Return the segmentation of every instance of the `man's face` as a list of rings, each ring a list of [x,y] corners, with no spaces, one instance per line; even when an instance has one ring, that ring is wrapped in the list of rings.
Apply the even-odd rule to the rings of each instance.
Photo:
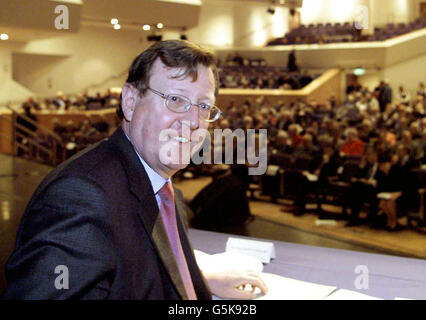
[[[123,111],[124,115],[123,128],[136,150],[149,165],[153,169],[165,178],[169,178],[177,171],[186,167],[188,163],[181,156],[168,164],[161,155],[166,150],[170,153],[179,154],[190,151],[204,139],[206,135],[202,135],[201,140],[187,142],[175,140],[178,136],[189,139],[194,130],[201,129],[207,130],[209,124],[199,117],[199,110],[198,106],[192,106],[186,113],[177,113],[170,110],[166,107],[164,99],[148,89],[143,97],[138,98],[136,89],[127,85],[123,89]],[[176,94],[184,96],[190,99],[192,103],[197,104],[203,102],[211,105],[215,104],[215,82],[212,69],[199,65],[197,81],[193,82],[192,76],[184,78],[172,78],[183,73],[180,69],[166,67],[158,58],[152,66],[149,87],[164,94]]]

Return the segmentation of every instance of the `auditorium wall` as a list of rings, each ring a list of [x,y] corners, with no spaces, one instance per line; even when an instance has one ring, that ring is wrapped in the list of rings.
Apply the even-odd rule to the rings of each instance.
[[[426,53],[416,58],[393,65],[383,70],[383,75],[384,79],[388,79],[393,89],[393,93],[397,92],[399,85],[404,84],[406,88],[410,93],[413,99],[415,96],[416,90],[420,81],[426,84]]]
[[[404,86],[414,100],[417,89],[420,81],[426,84],[426,55],[422,55],[420,56],[379,70],[375,69],[367,70],[366,74],[359,77],[359,83],[364,86],[372,90],[376,87],[381,80],[384,80],[389,83],[393,90],[394,96],[400,85]]]
[[[12,79],[12,71],[13,67],[12,62],[12,52],[20,47],[13,43],[7,45],[3,40],[0,44],[0,103],[5,103],[9,101],[20,101],[24,97],[31,95],[31,91],[26,88]]]
[[[420,1],[414,0],[374,0],[374,19],[376,24],[380,26],[389,23],[399,23],[403,22],[406,23],[415,20],[417,9],[419,5]]]
[[[189,40],[196,42],[203,45],[214,46],[232,46],[234,42],[234,31],[233,8],[232,4],[227,6],[207,3],[203,5],[201,9],[198,27],[190,29],[185,33]]]
[[[234,32],[234,46],[262,46],[269,40],[279,37],[281,37],[288,32],[288,15],[289,17],[288,9],[276,7],[273,15],[267,12],[267,7],[263,6],[253,6],[242,6],[234,9],[234,23],[235,27]]]
[[[23,85],[37,96],[54,96],[58,90],[67,93],[75,93],[87,88],[92,92],[103,91],[110,86],[122,86],[125,80],[129,65],[136,55],[149,45],[146,39],[146,35],[138,31],[127,30],[122,32],[110,29],[88,26],[82,26],[79,34],[65,34],[61,37],[37,40],[21,43],[11,41],[7,44],[0,47],[0,55],[7,56],[7,60],[10,61],[10,74],[6,75],[0,72],[2,79],[11,79],[12,75],[17,78],[12,79]],[[8,97],[2,97],[10,100],[12,92],[7,92]],[[27,92],[19,98],[24,99],[27,97]]]
[[[372,20],[377,26],[381,26],[391,22],[406,22],[413,21],[418,11],[418,7],[421,0],[343,0],[304,0],[301,12],[301,19],[302,23],[307,24],[311,23],[340,22],[353,21],[359,12],[357,8],[360,6],[364,6],[368,8],[369,12],[372,16]]]
[[[189,39],[202,44],[220,47],[239,46],[258,47],[263,45],[270,39],[283,36],[288,30],[288,23],[289,9],[284,7],[275,6],[275,13],[272,15],[267,12],[270,3],[260,4],[240,1],[206,0],[201,9],[199,24],[196,28],[190,29],[187,33]],[[369,23],[373,23],[377,26],[382,26],[390,22],[406,22],[413,21],[419,13],[419,4],[423,0],[322,0],[304,0],[301,10],[301,20],[302,24],[333,22],[331,23],[353,21],[360,15],[359,6],[368,7]]]
[[[270,3],[261,4],[257,3],[245,3],[242,1],[231,2],[222,0],[211,0],[202,5],[200,16],[199,25],[195,28],[187,30],[188,39],[207,46],[218,47],[244,46],[259,47],[263,46],[268,40],[282,36],[288,31],[288,8],[276,7],[273,15],[267,12]]]

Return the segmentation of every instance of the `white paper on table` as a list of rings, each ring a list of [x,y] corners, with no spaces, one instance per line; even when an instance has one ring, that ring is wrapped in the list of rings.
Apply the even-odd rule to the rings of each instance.
[[[383,300],[383,299],[371,296],[354,291],[343,289],[338,289],[323,300]]]
[[[253,300],[321,300],[328,296],[332,292],[337,288],[335,287],[316,284],[284,277],[268,273],[261,273],[260,276],[264,282],[268,289],[268,293],[265,295],[261,295]],[[215,296],[214,295],[213,300],[223,300]],[[256,289],[255,293],[260,294],[260,290]]]
[[[240,253],[236,251],[228,251],[223,253],[215,254],[211,255],[198,250],[194,250],[194,252],[198,266],[204,272],[215,272],[238,271],[251,271],[255,273],[261,273],[263,269],[263,265],[261,261],[254,257]]]
[[[257,300],[319,300],[323,299],[336,289],[336,287],[317,284],[309,282],[288,278],[273,274],[267,273],[261,273],[260,276],[264,282],[268,289],[268,293],[255,299]]]

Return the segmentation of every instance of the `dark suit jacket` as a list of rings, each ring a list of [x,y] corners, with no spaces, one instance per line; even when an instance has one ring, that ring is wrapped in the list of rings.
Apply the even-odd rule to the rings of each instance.
[[[161,217],[149,179],[136,153],[120,127],[110,139],[102,141],[78,154],[52,171],[38,187],[26,208],[17,236],[15,249],[6,266],[7,287],[3,295],[4,299],[165,299],[187,299],[183,284]],[[182,220],[178,218],[178,228],[183,248],[198,299],[211,299],[211,294],[197,265]],[[69,278],[69,289],[56,290],[55,282],[64,272],[54,273],[57,265],[67,266]],[[185,210],[180,191],[175,189],[176,208],[179,217]]]

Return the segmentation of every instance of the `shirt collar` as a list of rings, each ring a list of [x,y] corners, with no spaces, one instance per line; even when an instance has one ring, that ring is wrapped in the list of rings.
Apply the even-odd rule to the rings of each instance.
[[[163,187],[165,183],[169,182],[171,185],[171,179],[165,179],[158,173],[148,165],[148,164],[141,156],[134,147],[133,147],[145,170],[151,183],[154,193],[155,194]],[[126,133],[125,135],[130,142],[129,138]]]

